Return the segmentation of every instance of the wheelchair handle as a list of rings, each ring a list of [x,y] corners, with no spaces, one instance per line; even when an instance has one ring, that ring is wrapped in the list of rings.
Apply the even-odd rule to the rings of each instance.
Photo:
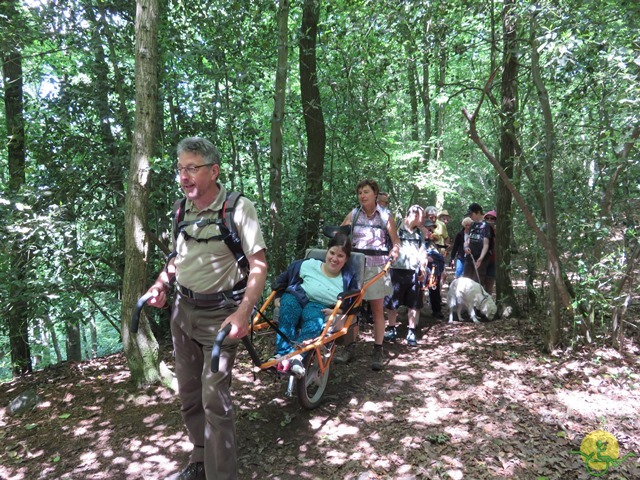
[[[139,298],[134,309],[130,330],[133,333],[137,333],[139,325],[139,319],[141,312],[145,305],[148,300],[153,297],[153,293],[149,292]]]
[[[219,331],[216,337],[212,350],[211,365],[211,369],[212,373],[217,373],[219,369],[219,364],[221,348],[223,342],[231,330],[232,324],[227,324],[224,328]]]

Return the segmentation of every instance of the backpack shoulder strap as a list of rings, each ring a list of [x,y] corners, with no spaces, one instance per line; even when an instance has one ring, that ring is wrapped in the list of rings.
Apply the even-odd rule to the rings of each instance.
[[[249,263],[242,247],[242,242],[234,218],[235,209],[242,194],[238,192],[228,192],[220,214],[220,218],[222,222],[220,226],[224,241],[235,257],[238,264],[241,269],[249,270]],[[224,228],[226,232],[222,232]]]
[[[382,208],[380,209],[381,213],[382,226],[386,231],[387,227],[387,224],[390,218],[390,211],[386,208]]]
[[[356,227],[356,222],[360,212],[361,207],[356,207],[352,209],[351,214],[351,228],[349,233],[349,237],[352,242],[353,240],[353,236],[355,225]]]
[[[172,224],[172,230],[174,245],[175,250],[177,238],[179,234],[179,230],[178,226],[183,220],[185,215],[186,197],[184,197],[175,201],[172,209],[173,213]]]
[[[234,221],[233,217],[237,203],[242,194],[238,192],[228,192],[220,216],[223,220],[228,228],[233,232],[238,233],[237,227]]]

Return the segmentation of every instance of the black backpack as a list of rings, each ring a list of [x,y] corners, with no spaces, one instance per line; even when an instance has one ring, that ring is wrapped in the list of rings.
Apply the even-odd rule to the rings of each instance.
[[[481,221],[479,222],[474,222],[471,227],[469,234],[469,246],[472,255],[474,259],[478,258],[482,252],[484,239],[484,231],[486,227],[486,221]]]
[[[174,249],[177,242],[178,237],[181,233],[187,241],[192,239],[198,242],[223,241],[233,254],[240,268],[248,272],[249,268],[249,262],[242,248],[242,243],[238,233],[237,227],[233,219],[233,215],[238,201],[242,194],[235,192],[228,192],[222,208],[219,213],[218,218],[198,219],[191,221],[184,221],[186,198],[182,198],[174,203],[173,212],[173,231]],[[215,236],[203,239],[192,238],[185,230],[186,226],[197,224],[200,228],[210,224],[217,224],[220,230],[220,234]],[[169,259],[178,253],[175,250],[170,254]]]

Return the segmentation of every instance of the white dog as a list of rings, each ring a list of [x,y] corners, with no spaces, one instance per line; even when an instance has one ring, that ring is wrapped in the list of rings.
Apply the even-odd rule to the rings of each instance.
[[[456,279],[450,284],[447,297],[447,303],[450,310],[449,319],[449,323],[453,323],[454,311],[460,321],[462,309],[466,309],[474,323],[480,323],[474,310],[477,309],[485,317],[489,320],[493,320],[497,311],[497,307],[491,296],[484,290],[480,284],[468,278],[462,277]]]

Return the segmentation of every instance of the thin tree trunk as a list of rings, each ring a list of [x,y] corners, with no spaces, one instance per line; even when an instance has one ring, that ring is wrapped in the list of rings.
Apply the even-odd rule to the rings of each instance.
[[[90,334],[91,341],[90,344],[90,358],[94,358],[97,357],[99,344],[98,339],[97,332],[97,328],[94,316],[92,314],[88,323]]]
[[[532,13],[531,31],[532,78],[536,87],[544,121],[544,137],[545,141],[544,148],[545,153],[544,160],[544,192],[545,214],[547,229],[547,237],[551,251],[557,258],[557,225],[556,221],[553,170],[556,142],[554,125],[548,93],[544,84],[540,70],[539,63],[538,45],[536,39],[537,32],[536,13]],[[558,284],[564,284],[560,271],[555,271],[556,267],[549,257],[548,262],[550,290],[550,313],[548,333],[546,335],[546,344],[548,352],[552,350],[561,342],[562,327],[561,306],[558,296]],[[590,342],[589,330],[585,328],[586,340]]]
[[[275,271],[279,272],[284,270],[286,266],[285,243],[286,239],[284,226],[281,218],[282,210],[282,186],[283,132],[288,64],[288,24],[290,4],[288,0],[280,0],[277,14],[278,36],[278,51],[275,83],[274,106],[273,113],[271,118],[269,195],[270,203],[269,213],[271,222],[272,251],[270,255],[269,263],[274,265]]]
[[[517,156],[517,148],[514,140],[517,136],[517,129],[515,119],[518,112],[517,88],[518,62],[517,40],[516,36],[518,19],[515,10],[515,0],[505,0],[503,11],[503,68],[501,85],[502,97],[502,115],[500,164],[509,178],[513,179],[514,164]],[[512,195],[503,182],[499,179],[496,186],[496,210],[498,214],[498,221],[496,231],[496,296],[500,304],[516,309],[517,303],[510,276],[511,265],[512,217]],[[518,315],[518,311],[513,311],[513,315]]]
[[[147,321],[141,321],[137,334],[131,334],[129,328],[134,306],[138,297],[144,292],[147,275],[147,259],[149,243],[146,230],[148,207],[150,160],[155,151],[154,136],[156,132],[158,87],[157,42],[157,30],[159,11],[158,0],[138,0],[136,15],[135,78],[136,82],[136,108],[134,132],[125,211],[125,266],[122,309],[122,338],[125,353],[133,380],[140,385],[154,383],[160,381],[168,385],[170,377],[160,358],[159,347]]]
[[[42,319],[37,322],[37,334],[34,328],[34,337],[38,336],[39,338],[42,350],[42,361],[44,365],[51,365],[51,353],[50,348],[51,348],[48,329],[47,330],[45,320]]]
[[[49,317],[48,313],[44,318],[44,323],[47,330],[50,336],[52,345],[56,356],[57,364],[61,363],[63,360],[62,354],[56,332],[54,326]]]
[[[640,125],[636,125],[632,131],[629,140],[623,144],[623,148],[619,150],[616,145],[612,145],[612,150],[618,162],[619,162],[608,181],[602,196],[600,204],[599,218],[603,226],[609,226],[611,223],[611,213],[613,205],[613,199],[616,188],[619,184],[620,178],[626,169],[630,166],[632,162],[628,162],[628,157],[640,135]],[[601,260],[604,249],[605,243],[609,241],[609,236],[603,235],[596,243],[593,256],[595,264]]]
[[[319,0],[304,0],[300,41],[300,55],[299,59],[301,96],[307,140],[307,160],[305,196],[302,209],[303,225],[299,233],[297,241],[297,255],[301,255],[317,236],[320,219],[320,206],[322,202],[324,161],[326,142],[326,134],[317,75],[316,42],[319,17]]]
[[[106,17],[107,11],[104,2],[98,2],[97,7],[100,13],[99,21],[104,35],[107,41],[108,51],[108,56],[114,74],[115,88],[118,98],[118,103],[119,123],[124,129],[128,143],[132,143],[132,134],[131,121],[127,105],[127,95],[124,89],[125,79],[119,67],[118,57],[111,33],[111,28]]]
[[[13,200],[17,199],[26,180],[25,171],[26,154],[25,149],[25,136],[23,92],[22,57],[18,42],[19,34],[14,30],[19,23],[18,2],[14,0],[5,2],[0,7],[2,65],[4,90],[5,116],[7,135],[7,154],[9,175],[8,190],[9,197]],[[9,338],[13,375],[18,376],[31,372],[33,368],[31,358],[28,327],[28,305],[25,293],[27,282],[27,250],[22,235],[16,231],[9,238],[9,249],[12,280],[8,288],[8,304],[6,310],[6,319],[9,329]],[[21,213],[16,209],[12,209],[12,217],[4,220],[10,223],[18,223],[22,222]]]
[[[410,130],[411,140],[415,142],[419,141],[418,101],[418,85],[417,87],[418,76],[416,64],[418,53],[409,28],[406,23],[402,23],[400,27],[404,38],[405,49],[405,53],[407,61],[407,71],[408,93],[410,105]]]
[[[422,75],[422,84],[420,93],[424,115],[424,156],[423,161],[426,167],[430,161],[431,149],[431,138],[432,134],[431,121],[431,101],[429,89],[430,85],[429,74],[430,76],[429,66],[430,56],[429,58],[430,46],[429,38],[430,32],[431,22],[429,18],[425,16],[425,22],[423,40],[424,43],[423,48]]]
[[[446,75],[447,59],[447,28],[445,24],[441,24],[437,30],[438,34],[435,42],[438,46],[438,76],[436,84],[436,98],[438,98],[444,89]],[[445,103],[439,101],[436,106],[436,114],[435,118],[437,142],[436,151],[436,163],[441,163],[444,153],[444,144],[445,110]],[[436,205],[442,203],[439,198]]]

